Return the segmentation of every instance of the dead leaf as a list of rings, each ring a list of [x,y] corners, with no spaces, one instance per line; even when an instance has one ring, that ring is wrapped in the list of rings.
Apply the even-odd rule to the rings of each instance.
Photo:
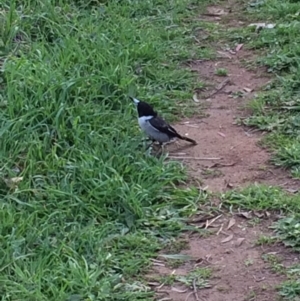
[[[194,94],[193,97],[194,102],[198,103],[201,101],[198,99],[198,95],[196,94]]]
[[[193,257],[188,255],[182,254],[160,254],[159,256],[167,259],[180,260],[187,260],[185,261],[193,260]]]
[[[10,179],[12,183],[16,184],[23,180],[23,177],[14,177]]]
[[[8,179],[4,179],[4,181],[9,188],[16,188],[18,183],[22,181],[23,179],[23,177],[15,177]]]
[[[241,245],[245,239],[246,238],[238,238],[236,241],[235,246],[236,244],[236,247],[242,246]]]
[[[208,13],[203,14],[205,15],[210,16],[220,16],[228,14],[224,9],[222,9],[214,7],[208,7],[207,9]]]
[[[273,24],[268,24],[264,27],[268,29],[272,29],[277,25]]]
[[[251,212],[242,212],[238,213],[238,215],[243,217],[247,219],[251,219],[252,215]]]
[[[234,218],[231,218],[228,225],[226,230],[228,230],[233,226],[235,225],[236,221]]]
[[[233,235],[232,234],[230,235],[221,241],[221,243],[226,243],[232,240],[233,239]]]
[[[193,125],[191,125],[187,124],[188,127],[197,128],[199,128],[199,126]]]
[[[251,93],[253,90],[249,88],[245,87],[244,86],[243,90],[248,93]]]
[[[262,23],[252,23],[247,26],[251,27],[255,26],[256,28],[255,30],[256,32],[264,28],[271,29],[273,29],[276,25],[277,24],[268,23],[270,24]]]
[[[288,192],[294,194],[298,192],[299,190],[300,189],[295,189],[289,188],[285,190]]]
[[[236,47],[235,51],[237,52],[241,50],[244,44],[238,44]]]
[[[212,256],[212,254],[208,254],[205,256],[205,259],[208,263],[209,261]]]
[[[206,229],[210,226],[218,219],[222,216],[222,214],[218,216],[209,221],[207,219],[206,224],[205,230]]]
[[[264,216],[264,213],[260,213],[255,211],[253,213],[256,217],[261,218]]]
[[[265,277],[260,278],[258,279],[254,276],[253,276],[256,282],[260,282],[265,280]]]
[[[217,53],[221,56],[219,57],[224,57],[230,59],[232,59],[232,57],[228,54],[225,52],[221,51],[217,51]]]
[[[223,229],[223,224],[222,224],[216,235],[219,235],[220,233]]]
[[[183,290],[173,287],[172,286],[171,290],[176,292],[179,293],[183,293],[187,292],[187,289]]]

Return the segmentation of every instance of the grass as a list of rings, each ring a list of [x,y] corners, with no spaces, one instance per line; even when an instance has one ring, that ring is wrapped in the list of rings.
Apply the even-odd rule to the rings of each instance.
[[[255,127],[270,133],[264,142],[274,153],[272,160],[275,165],[284,167],[289,169],[294,177],[300,178],[300,148],[299,131],[300,127],[299,110],[300,65],[299,56],[300,50],[298,33],[300,26],[299,8],[297,3],[293,1],[265,0],[267,1],[251,1],[246,4],[247,14],[247,18],[252,20],[246,23],[258,21],[276,25],[272,29],[264,28],[258,31],[253,27],[244,26],[244,28],[236,29],[231,32],[231,39],[236,42],[244,43],[246,48],[259,51],[260,55],[258,56],[257,63],[262,66],[266,67],[269,73],[274,75],[274,80],[266,86],[264,91],[255,98],[250,105],[253,112],[252,116],[244,120],[244,124]]]
[[[299,265],[297,265],[299,264],[293,265],[287,269],[287,272],[288,280],[282,283],[279,288],[279,292],[282,297],[286,300],[295,300],[299,299],[300,291],[300,285],[299,281],[300,273]]]
[[[237,190],[233,190],[229,191],[221,196],[222,201],[227,205],[237,207],[241,209],[260,210],[264,211],[268,210],[272,210],[283,211],[287,213],[291,213],[300,210],[299,201],[300,196],[298,194],[292,195],[289,194],[278,187],[274,186],[270,186],[258,184],[253,184],[243,189]]]
[[[0,4],[0,135],[1,139],[0,148],[0,242],[0,290],[1,300],[47,301],[56,300],[153,300],[153,294],[142,278],[150,264],[150,258],[182,229],[184,217],[192,214],[205,199],[206,195],[193,188],[175,188],[186,180],[185,170],[180,164],[146,156],[140,141],[142,137],[137,126],[136,113],[126,95],[133,94],[152,103],[171,119],[187,113],[196,83],[194,75],[187,69],[178,67],[187,59],[212,57],[212,51],[202,43],[201,47],[194,41],[206,24],[195,17],[204,2],[188,0],[110,1],[5,1]]]

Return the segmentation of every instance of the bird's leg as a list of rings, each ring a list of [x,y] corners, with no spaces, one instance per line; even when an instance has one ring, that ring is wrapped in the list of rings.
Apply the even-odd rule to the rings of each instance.
[[[146,147],[146,151],[154,144],[155,140],[151,139],[149,139],[153,141]]]
[[[157,152],[156,151],[156,156],[158,156],[162,155],[163,151],[163,145],[164,147],[163,143],[159,143],[159,148]]]

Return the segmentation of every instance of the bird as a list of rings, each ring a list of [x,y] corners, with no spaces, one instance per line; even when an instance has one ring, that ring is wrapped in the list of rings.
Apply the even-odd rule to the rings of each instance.
[[[198,145],[196,141],[187,137],[182,136],[169,124],[162,118],[158,114],[151,105],[146,102],[142,101],[130,96],[136,106],[138,115],[138,123],[143,132],[149,137],[152,142],[148,147],[149,148],[156,140],[162,148],[164,143],[167,143],[176,138],[187,141],[194,145]]]

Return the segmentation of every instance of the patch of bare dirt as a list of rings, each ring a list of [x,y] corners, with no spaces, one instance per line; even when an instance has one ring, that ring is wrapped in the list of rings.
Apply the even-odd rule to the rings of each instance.
[[[206,111],[207,117],[202,117],[183,120],[175,126],[180,133],[196,140],[199,145],[188,147],[182,142],[167,146],[170,156],[180,158],[188,168],[192,179],[200,183],[210,191],[218,193],[234,188],[248,185],[254,182],[281,186],[289,190],[299,187],[299,181],[293,179],[284,171],[269,164],[270,154],[258,144],[264,134],[236,124],[236,118],[247,115],[246,105],[262,88],[270,79],[263,70],[249,71],[240,62],[254,55],[250,52],[245,51],[240,44],[237,49],[227,52],[222,49],[218,49],[219,59],[212,61],[196,61],[191,64],[191,69],[199,74],[199,78],[207,83],[208,90],[198,94],[199,105],[207,107]],[[157,299],[163,301],[171,300],[176,301],[204,300],[209,301],[269,301],[278,299],[276,288],[285,278],[283,274],[275,273],[270,264],[265,258],[269,255],[282,256],[287,265],[292,264],[294,259],[292,254],[281,246],[271,245],[267,247],[258,246],[256,242],[262,236],[271,234],[269,226],[272,222],[272,218],[251,224],[254,220],[234,216],[235,223],[228,230],[228,224],[232,223],[232,218],[224,215],[219,219],[209,226],[215,228],[214,234],[204,237],[198,234],[188,235],[189,248],[180,253],[191,255],[195,260],[176,268],[169,267],[164,263],[155,264],[150,277],[160,275],[165,280],[172,275],[187,275],[197,267],[211,268],[213,272],[209,288],[197,289],[193,285],[185,286],[175,281],[172,285],[156,285]],[[209,9],[205,19],[213,21],[228,19],[230,11],[227,7],[218,7],[214,6]],[[220,76],[216,75],[218,69],[227,70],[227,76]],[[229,1],[229,7],[237,6],[237,1]],[[230,25],[235,24],[235,20],[231,20]]]
[[[196,291],[196,296],[192,288],[185,290],[186,287],[176,281],[171,285],[161,285],[156,288],[157,296],[158,300],[188,301],[195,300],[216,301],[268,301],[277,299],[276,287],[280,282],[284,280],[284,276],[274,272],[271,268],[267,260],[267,256],[273,256],[278,253],[270,247],[262,247],[255,244],[260,236],[266,235],[266,228],[269,223],[249,225],[249,221],[239,217],[234,217],[234,224],[230,229],[226,229],[233,219],[226,217],[222,217],[215,225],[217,234],[211,235],[206,238],[200,238],[196,234],[190,237],[189,249],[181,253],[192,256],[194,259],[193,263],[189,263],[184,265],[179,268],[172,268],[165,265],[154,266],[152,277],[159,275],[165,278],[178,275],[182,276],[187,275],[197,267],[208,268],[212,270],[212,277],[209,281],[209,288],[204,288]]]
[[[181,133],[187,135],[198,142],[197,146],[185,148],[182,143],[170,146],[170,150],[174,156],[188,157],[185,162],[189,168],[192,177],[202,183],[202,186],[207,186],[208,190],[215,192],[223,192],[228,189],[247,185],[255,182],[282,186],[289,190],[298,187],[299,181],[293,179],[284,171],[269,164],[270,154],[257,145],[264,134],[236,125],[236,118],[245,114],[242,110],[245,105],[270,79],[260,70],[256,72],[250,71],[241,66],[239,59],[250,54],[241,49],[238,54],[229,59],[224,58],[214,61],[199,61],[192,64],[191,68],[199,73],[199,77],[213,87],[204,94],[198,96],[199,100],[207,106],[207,118],[195,118],[183,121],[176,125],[176,129]],[[228,73],[226,77],[216,75],[217,69],[225,69]],[[216,160],[202,160],[198,158],[216,158]],[[214,94],[217,89],[221,90]]]

